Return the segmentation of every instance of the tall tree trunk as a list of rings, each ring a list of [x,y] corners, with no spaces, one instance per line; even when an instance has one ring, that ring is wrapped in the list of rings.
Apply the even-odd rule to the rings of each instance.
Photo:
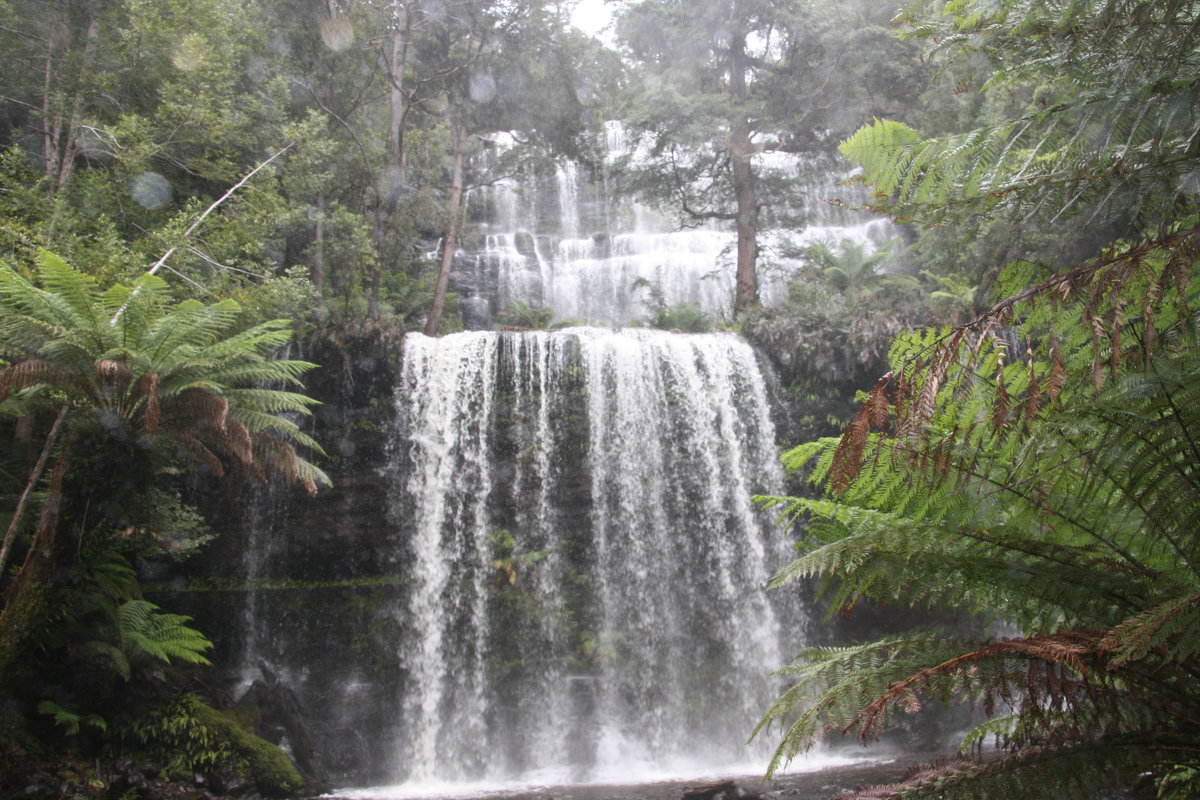
[[[57,556],[57,538],[63,494],[63,482],[69,468],[74,435],[69,434],[51,473],[33,541],[18,575],[5,593],[3,610],[0,614],[0,689],[11,686],[20,655],[27,647],[28,638],[41,622],[45,611],[46,599],[53,585]]]
[[[319,317],[323,317],[325,310],[325,231],[326,193],[323,189],[317,193],[317,215],[314,236],[314,249],[311,270],[311,276],[316,296],[316,311]]]
[[[748,95],[746,81],[748,67],[745,49],[747,37],[740,32],[731,37],[730,54],[730,89],[733,101],[728,148],[731,163],[736,205],[737,258],[736,271],[735,315],[758,307],[757,254],[758,209],[756,193],[756,181],[752,161],[755,149],[751,140],[751,129],[744,108]]]
[[[35,487],[40,480],[68,412],[68,406],[63,406],[48,433],[38,460],[30,472],[24,489],[19,498],[2,543],[0,543],[0,581],[2,578],[9,555],[27,505]]]
[[[389,125],[385,167],[375,215],[374,237],[379,257],[369,269],[368,282],[368,315],[373,319],[379,317],[379,294],[381,279],[380,264],[384,263],[391,224],[407,181],[407,158],[404,136],[409,108],[404,82],[412,25],[411,16],[403,4],[396,8],[390,51],[386,59],[389,84]]]
[[[454,254],[456,250],[464,182],[464,164],[468,137],[464,125],[456,119],[452,124],[453,158],[452,181],[446,204],[447,218],[438,277],[430,310],[424,332],[428,337],[436,335],[442,318]]]
[[[391,56],[388,60],[389,84],[389,124],[387,154],[387,168],[394,173],[395,180],[390,184],[385,204],[390,214],[394,209],[407,178],[407,158],[404,135],[409,108],[404,82],[411,32],[411,17],[402,5],[397,11],[396,28],[392,36]]]
[[[56,61],[66,64],[72,50],[72,38],[69,6],[64,4],[62,21],[52,29],[48,38],[43,80],[43,134],[44,162],[51,194],[56,193],[66,185],[73,172],[75,157],[78,152],[78,133],[83,111],[83,85],[90,73],[99,35],[99,19],[95,15],[90,18],[84,37],[83,47],[76,74],[68,76],[57,73]],[[67,80],[74,84],[74,92],[69,105],[59,108],[54,98],[57,84]]]

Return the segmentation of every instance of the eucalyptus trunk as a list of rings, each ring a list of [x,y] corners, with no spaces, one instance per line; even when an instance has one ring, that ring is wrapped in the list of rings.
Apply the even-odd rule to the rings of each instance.
[[[757,258],[758,253],[757,234],[759,224],[756,185],[752,161],[754,146],[751,140],[751,127],[743,108],[748,96],[746,76],[748,70],[745,33],[739,33],[732,36],[730,48],[730,88],[733,98],[733,113],[731,117],[728,150],[730,158],[736,205],[737,262],[736,267],[735,313],[740,314],[758,306]]]
[[[389,87],[388,98],[388,138],[384,174],[375,215],[374,238],[381,258],[368,267],[368,314],[371,319],[379,318],[379,296],[381,281],[381,263],[387,249],[385,245],[394,216],[407,180],[407,158],[404,135],[410,106],[404,84],[404,74],[407,64],[411,31],[411,17],[401,5],[397,10],[389,48],[384,59],[387,66]]]
[[[457,121],[452,124],[453,152],[452,181],[446,204],[447,218],[437,282],[424,332],[428,336],[436,336],[443,315],[450,274],[457,244],[464,184],[464,166],[468,136],[464,125]]]

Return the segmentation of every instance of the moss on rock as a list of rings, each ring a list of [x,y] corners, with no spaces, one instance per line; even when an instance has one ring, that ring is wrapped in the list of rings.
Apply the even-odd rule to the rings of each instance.
[[[295,765],[279,747],[241,727],[235,720],[225,714],[197,701],[193,708],[193,713],[212,733],[216,738],[227,743],[230,749],[245,762],[249,778],[253,780],[259,792],[266,796],[281,797],[302,793],[306,785]]]

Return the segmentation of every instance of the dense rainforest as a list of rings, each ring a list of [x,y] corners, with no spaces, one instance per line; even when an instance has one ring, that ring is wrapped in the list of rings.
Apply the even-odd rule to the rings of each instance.
[[[787,688],[753,734],[778,745],[768,771],[836,734],[871,740],[926,705],[968,704],[982,713],[957,756],[858,797],[1091,797],[1115,789],[1163,800],[1200,794],[1200,305],[1196,282],[1200,221],[1200,4],[1189,0],[923,0],[896,6],[863,0],[605,0],[607,28],[599,39],[574,26],[577,0],[0,0],[0,524],[0,793],[35,798],[165,799],[203,786],[214,795],[298,796],[326,789],[294,747],[286,754],[246,708],[231,708],[205,684],[213,644],[190,617],[145,598],[146,564],[184,564],[214,544],[213,508],[236,507],[256,485],[299,494],[325,492],[340,460],[311,424],[313,353],[393,347],[405,331],[450,335],[470,322],[453,290],[457,252],[472,235],[472,192],[571,161],[683,228],[727,231],[731,294],[717,312],[640,285],[647,309],[630,327],[738,331],[772,364],[795,415],[783,459],[791,488],[756,501],[798,540],[795,561],[773,565],[776,588],[806,582],[832,618],[875,606],[921,609],[922,628],[802,651],[784,670]],[[898,234],[887,242],[798,240],[819,183],[769,168],[779,158],[831,165],[841,184],[819,203],[890,220]],[[515,302],[495,311],[508,329],[547,329],[560,319],[555,308]],[[615,125],[629,146],[615,161],[604,150]]]

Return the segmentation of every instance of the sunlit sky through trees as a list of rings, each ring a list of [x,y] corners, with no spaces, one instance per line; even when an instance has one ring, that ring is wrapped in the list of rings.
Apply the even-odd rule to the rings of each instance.
[[[572,15],[572,25],[592,35],[598,35],[602,28],[611,20],[611,10],[603,0],[582,0]]]

